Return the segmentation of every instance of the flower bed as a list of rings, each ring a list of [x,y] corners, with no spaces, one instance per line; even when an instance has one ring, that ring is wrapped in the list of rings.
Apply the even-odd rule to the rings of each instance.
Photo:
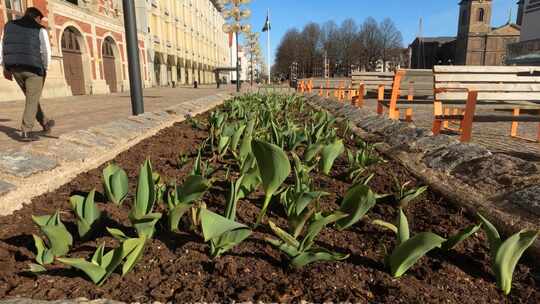
[[[106,165],[81,175],[57,191],[38,197],[29,205],[9,216],[0,217],[0,298],[20,296],[40,299],[85,298],[107,298],[129,302],[259,301],[269,302],[336,301],[391,303],[485,303],[540,303],[538,271],[522,261],[516,268],[508,297],[497,287],[486,229],[478,230],[474,226],[483,222],[475,216],[467,214],[430,190],[424,191],[407,171],[392,161],[380,161],[369,144],[358,142],[344,124],[334,122],[330,115],[313,113],[300,102],[282,97],[248,96],[227,104],[222,111],[198,117],[167,129],[118,156],[113,162],[127,172],[128,188],[121,187],[123,177],[119,168],[107,167],[108,187],[103,187],[103,171]],[[66,254],[53,253],[47,225],[31,217],[55,214],[56,210],[73,241]],[[404,263],[394,254],[399,245],[424,236],[429,239],[416,248],[428,254],[414,263]],[[80,265],[73,258],[90,259],[94,256],[93,264],[104,268],[106,272],[93,271],[91,276],[67,265]],[[117,267],[112,267],[106,255],[93,253],[104,243],[104,249],[120,256]],[[468,227],[472,235],[455,245],[445,241]],[[42,253],[37,255],[34,235],[44,240]],[[265,198],[270,198],[266,216],[260,213]],[[263,99],[267,105],[254,116],[250,110],[257,109]],[[95,188],[95,207],[87,193]],[[56,218],[47,223],[63,231]],[[247,120],[258,121],[252,132]],[[239,117],[246,117],[245,124],[236,122]],[[533,234],[519,238],[525,243]],[[401,256],[412,258],[403,248]],[[508,292],[508,284],[498,284]],[[72,208],[72,204],[88,208]]]

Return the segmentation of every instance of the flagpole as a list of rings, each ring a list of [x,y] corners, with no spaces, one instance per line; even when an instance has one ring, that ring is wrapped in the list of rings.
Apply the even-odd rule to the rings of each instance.
[[[268,64],[267,66],[268,72],[268,84],[271,84],[271,70],[270,61],[271,63],[270,54],[271,50],[270,43],[270,35],[271,27],[269,27],[267,33],[267,50],[268,56],[267,60]],[[270,20],[270,10],[268,7],[268,20]]]

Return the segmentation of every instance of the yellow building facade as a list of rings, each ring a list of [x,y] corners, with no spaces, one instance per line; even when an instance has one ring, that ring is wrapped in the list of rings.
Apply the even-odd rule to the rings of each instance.
[[[216,1],[204,0],[150,0],[148,1],[141,1],[138,7],[138,17],[139,29],[147,34],[147,49],[151,81],[154,86],[174,86],[182,84],[191,84],[195,81],[201,84],[215,83],[214,69],[218,67],[227,67],[231,65],[229,42],[228,35],[221,30],[225,21],[221,13],[221,8]]]

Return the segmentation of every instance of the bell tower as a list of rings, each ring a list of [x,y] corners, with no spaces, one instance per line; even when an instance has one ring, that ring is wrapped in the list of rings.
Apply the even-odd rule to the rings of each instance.
[[[459,14],[457,39],[456,58],[456,64],[465,65],[483,65],[483,60],[478,55],[486,49],[484,37],[491,31],[492,0],[462,0],[459,4],[460,9]]]
[[[465,35],[469,33],[486,33],[490,31],[491,27],[492,5],[492,0],[463,0],[459,3],[460,7],[460,11],[458,27],[458,36]]]

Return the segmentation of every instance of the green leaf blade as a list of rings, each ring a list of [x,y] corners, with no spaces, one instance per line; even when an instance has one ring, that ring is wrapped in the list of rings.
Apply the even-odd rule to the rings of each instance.
[[[416,235],[397,246],[389,257],[389,264],[392,275],[396,278],[400,277],[421,258],[428,252],[435,248],[440,247],[445,240],[445,239],[431,232],[424,232]]]

